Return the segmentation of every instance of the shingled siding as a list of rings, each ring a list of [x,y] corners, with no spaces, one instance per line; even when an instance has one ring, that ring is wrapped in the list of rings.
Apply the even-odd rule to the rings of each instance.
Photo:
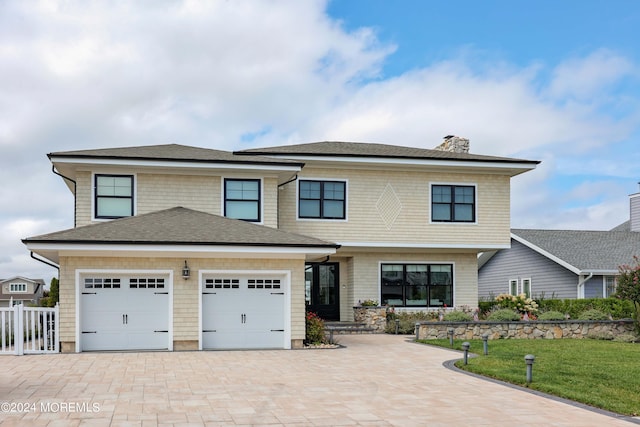
[[[510,234],[510,177],[497,175],[420,172],[409,170],[386,171],[361,169],[321,169],[307,166],[299,176],[298,180],[311,179],[347,180],[347,220],[300,220],[296,219],[297,187],[295,181],[287,185],[280,191],[280,229],[305,234],[331,241],[346,242],[385,242],[405,244],[446,245],[508,245]],[[477,185],[477,224],[447,224],[430,222],[430,185],[438,183]]]
[[[388,254],[360,252],[351,254],[349,261],[340,263],[340,270],[346,269],[350,275],[347,279],[346,283],[342,283],[346,288],[341,289],[341,307],[348,307],[348,310],[341,310],[341,320],[353,320],[353,307],[358,305],[358,301],[373,300],[380,302],[380,263],[454,263],[454,306],[468,305],[475,308],[478,304],[477,271],[476,253],[467,254],[455,253],[413,253],[409,254],[393,253]],[[342,300],[344,294],[350,299]]]
[[[189,258],[188,262],[191,269],[191,277],[187,280],[181,279],[181,271],[185,258],[110,258],[88,257],[62,257],[60,261],[60,337],[64,352],[75,352],[76,305],[75,276],[76,269],[107,270],[173,270],[174,279],[173,286],[173,341],[180,344],[180,349],[197,349],[199,328],[198,319],[198,270],[291,270],[291,333],[292,347],[302,343],[305,335],[304,259],[285,260],[271,259],[239,259],[221,258],[209,259]]]
[[[544,294],[545,298],[577,298],[577,292],[578,276],[565,268],[516,241],[511,240],[511,249],[498,251],[478,272],[478,280],[479,298],[485,298],[494,297],[500,294],[509,293],[509,280],[531,278],[532,295],[537,298]]]
[[[135,174],[135,213],[138,215],[180,206],[220,216],[224,215],[222,191],[224,177],[217,175],[187,175],[136,173],[132,171],[119,173]],[[77,176],[77,227],[93,223],[92,211],[93,198],[92,193],[93,180],[91,172],[79,172]],[[262,224],[275,228],[277,227],[277,178],[264,178],[262,182]],[[257,176],[248,176],[254,180]],[[240,177],[234,174],[234,178]]]

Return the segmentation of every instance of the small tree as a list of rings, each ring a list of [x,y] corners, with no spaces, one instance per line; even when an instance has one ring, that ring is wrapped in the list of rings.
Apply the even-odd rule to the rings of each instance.
[[[619,267],[620,274],[617,281],[616,297],[632,301],[634,305],[636,330],[640,334],[640,257],[634,255],[635,266],[623,265]]]
[[[55,277],[51,279],[49,292],[45,291],[44,295],[40,302],[41,306],[48,307],[54,307],[59,300],[59,280]]]

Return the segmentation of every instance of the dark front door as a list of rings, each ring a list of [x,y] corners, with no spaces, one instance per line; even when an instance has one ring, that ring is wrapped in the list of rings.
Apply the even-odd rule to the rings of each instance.
[[[305,293],[307,309],[319,315],[323,320],[340,320],[339,305],[339,263],[323,263],[321,264],[306,264],[305,277],[306,289]]]

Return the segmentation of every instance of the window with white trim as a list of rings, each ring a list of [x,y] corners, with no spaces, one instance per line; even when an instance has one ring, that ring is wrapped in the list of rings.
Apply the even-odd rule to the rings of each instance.
[[[298,197],[298,217],[305,219],[331,219],[342,220],[346,218],[346,181],[300,180],[298,187],[299,192]]]
[[[110,219],[133,216],[134,209],[133,184],[133,175],[117,175],[95,174],[94,190],[95,218]]]
[[[224,179],[224,216],[230,218],[243,220],[253,222],[261,222],[260,201],[260,179]]]
[[[531,278],[525,278],[521,279],[509,279],[509,294],[516,296],[524,293],[527,298],[531,298]]]
[[[605,288],[604,297],[606,298],[610,297],[615,293],[616,289],[617,279],[616,281],[616,276],[604,276]]]
[[[26,283],[11,283],[10,286],[10,292],[21,293],[26,293],[27,291],[27,287]]]
[[[476,218],[475,186],[465,185],[439,185],[431,185],[431,216],[432,222],[475,222]]]

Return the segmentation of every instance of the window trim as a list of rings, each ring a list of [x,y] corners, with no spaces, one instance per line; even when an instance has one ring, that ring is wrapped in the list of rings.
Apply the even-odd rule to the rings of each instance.
[[[453,261],[440,261],[436,260],[432,261],[416,260],[382,260],[378,262],[378,280],[377,282],[378,290],[377,294],[380,302],[382,305],[382,265],[403,265],[403,273],[407,265],[425,265],[429,266],[436,265],[451,265],[451,305],[447,308],[454,308],[456,304],[456,263]],[[396,311],[423,309],[431,310],[441,308],[440,306],[430,306],[428,298],[428,288],[427,290],[427,305],[423,306],[399,306],[395,305],[393,306]],[[427,288],[431,287],[427,284]]]
[[[28,288],[26,283],[24,282],[15,282],[9,284],[9,292],[12,293],[28,293]],[[24,290],[17,289],[18,288],[24,288]],[[14,289],[15,286],[16,289]]]
[[[523,277],[525,278],[509,279],[508,295],[518,296],[524,293],[526,295],[525,291],[524,286],[525,281],[527,281],[529,285],[529,295],[526,297],[531,299],[533,294],[532,289],[532,281],[531,277]],[[516,294],[512,294],[512,286],[514,283],[516,286]]]
[[[226,195],[227,181],[254,181],[259,183],[258,194],[257,207],[258,209],[258,220],[234,218],[229,219],[236,219],[257,224],[263,224],[263,203],[264,197],[263,193],[264,183],[262,178],[222,177],[222,188],[221,195],[222,201],[221,212],[223,217],[227,218],[227,200]],[[250,200],[231,199],[229,201],[248,201]]]
[[[429,182],[429,202],[428,206],[429,212],[429,224],[437,224],[476,225],[478,222],[478,183],[462,182]],[[463,187],[472,187],[474,190],[473,215],[473,220],[469,221],[443,220],[433,220],[433,190],[434,186]],[[456,204],[452,202],[450,207],[452,207]]]
[[[91,207],[92,211],[92,220],[110,220],[131,217],[136,215],[136,202],[137,198],[136,189],[136,174],[125,174],[102,172],[94,172],[92,175],[92,198],[93,202]],[[131,178],[131,215],[121,216],[98,216],[98,202],[97,181],[100,176],[115,177],[126,177]],[[110,197],[108,196],[99,196],[102,197]]]
[[[314,221],[339,222],[348,222],[348,190],[349,184],[348,179],[324,177],[319,178],[311,177],[299,177],[296,181],[296,220],[301,221]],[[318,217],[300,217],[300,183],[303,181],[308,181],[324,183],[326,182],[335,183],[344,183],[344,193],[343,218],[326,218],[322,216],[322,200],[323,202],[322,193],[320,200],[321,215]],[[321,193],[323,188],[321,185]]]
[[[603,298],[608,298],[616,292],[617,288],[617,278],[619,278],[615,275],[603,275],[603,293],[602,291]],[[613,290],[611,294],[607,295],[607,279],[610,279],[609,278],[613,279]]]

